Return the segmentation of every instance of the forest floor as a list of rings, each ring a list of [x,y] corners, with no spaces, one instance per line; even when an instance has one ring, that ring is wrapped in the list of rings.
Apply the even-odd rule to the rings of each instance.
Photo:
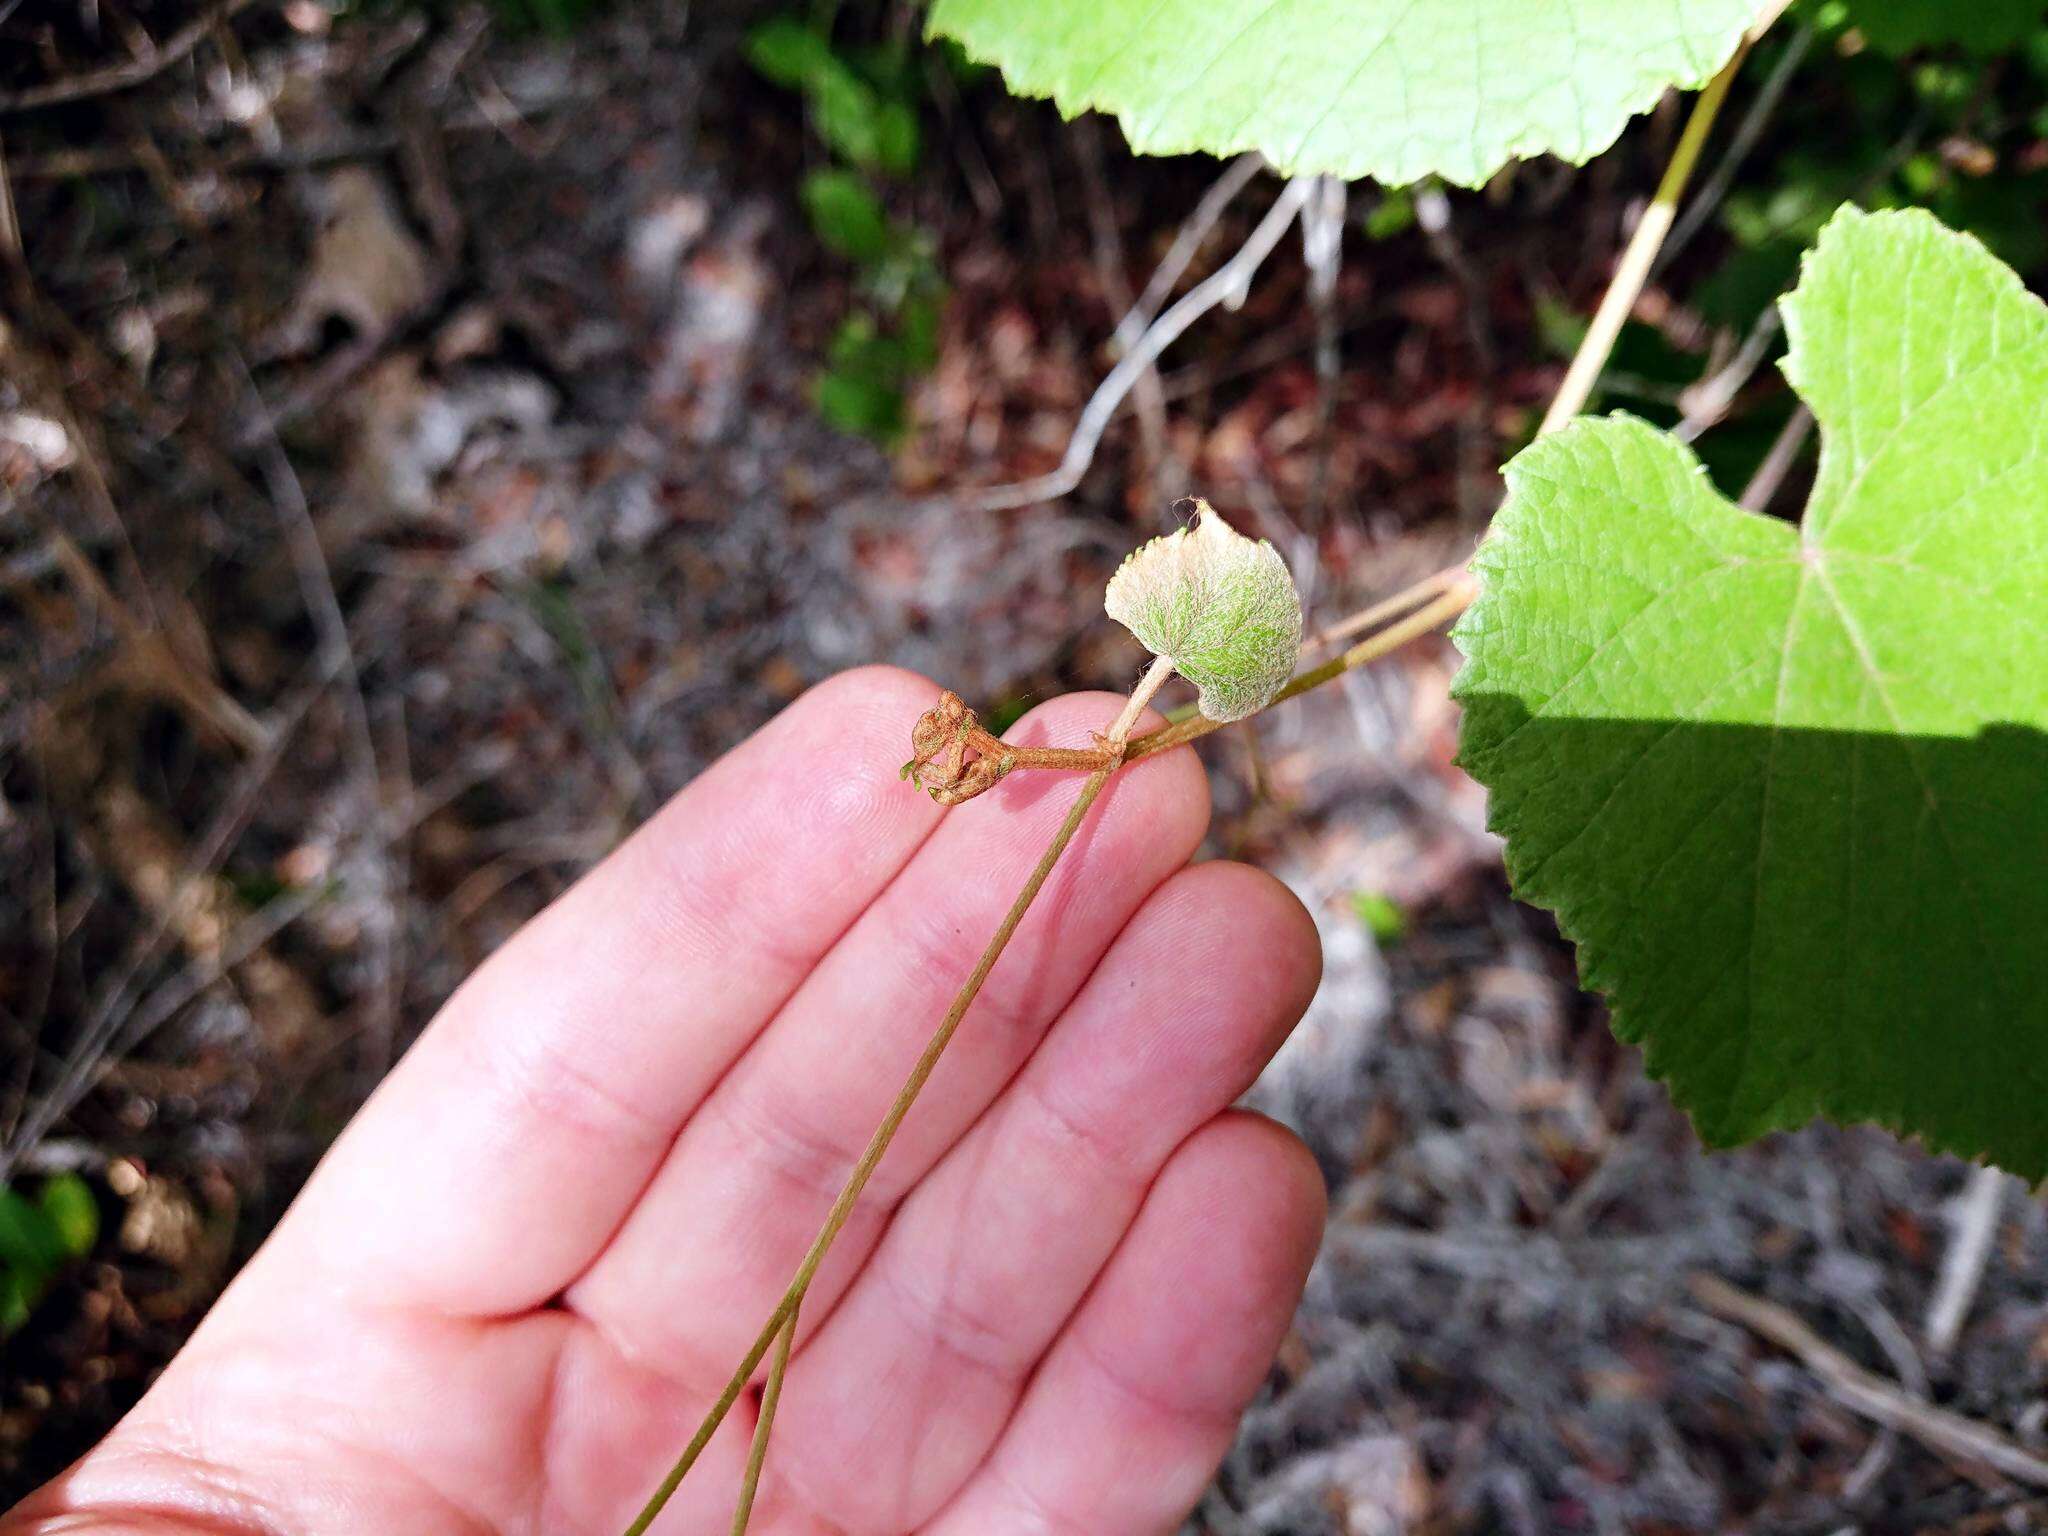
[[[1369,239],[1354,220],[1321,322],[1297,241],[1164,357],[1072,496],[1007,512],[972,512],[940,496],[1049,470],[1113,354],[1109,337],[1220,167],[1131,158],[1113,128],[982,90],[934,93],[925,159],[896,210],[932,236],[951,293],[937,359],[891,452],[823,426],[808,391],[849,292],[789,195],[811,161],[800,109],[737,61],[738,24],[644,3],[560,39],[509,38],[467,12],[334,22],[305,0],[217,20],[166,0],[140,12],[159,38],[190,23],[191,52],[55,105],[23,97],[122,54],[117,38],[0,58],[0,271],[0,1152],[15,1178],[78,1170],[104,1211],[102,1239],[3,1344],[0,1503],[59,1469],[132,1403],[267,1229],[339,1125],[463,975],[700,768],[823,675],[870,660],[916,667],[1002,718],[1067,687],[1128,687],[1138,658],[1098,608],[1108,572],[1192,490],[1277,544],[1325,622],[1463,557],[1499,494],[1493,468],[1528,432],[1562,369],[1542,317],[1588,307],[1675,124],[1659,114],[1589,173],[1542,163],[1426,206],[1415,226]],[[1207,745],[1218,811],[1208,850],[1273,869],[1317,915],[1329,966],[1316,1006],[1251,1100],[1303,1129],[1333,1184],[1327,1242],[1279,1365],[1190,1531],[1214,1533],[1994,1532],[2048,1526],[2048,1218],[2018,1185],[1862,1131],[1815,1130],[1710,1154],[1574,985],[1571,956],[1545,918],[1510,900],[1478,790],[1453,767],[1452,650],[1433,639]],[[1224,214],[1186,281],[1215,269],[1273,198],[1263,175]],[[1318,378],[1319,322],[1342,367]]]

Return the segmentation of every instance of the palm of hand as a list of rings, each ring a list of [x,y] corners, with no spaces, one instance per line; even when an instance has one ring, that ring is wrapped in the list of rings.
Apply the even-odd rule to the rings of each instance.
[[[923,679],[872,669],[825,684],[716,766],[472,977],[349,1129],[284,1222],[159,1383],[108,1441],[0,1524],[2,1531],[618,1532],[637,1510],[752,1339],[917,1050],[1077,790],[1073,779],[1011,785],[950,820],[895,779],[903,732],[934,696]],[[1318,970],[1312,923],[1276,881],[1236,865],[1186,867],[1207,819],[1206,787],[1191,754],[1174,751],[1120,773],[1021,928],[808,1295],[753,1528],[764,1533],[1170,1531],[1198,1495],[1283,1331],[1321,1227],[1321,1182],[1301,1146],[1273,1125],[1228,1109],[1304,1007]],[[655,1529],[723,1532],[755,1415],[743,1399]],[[1083,740],[1115,701],[1077,696],[1043,706],[1025,726],[1033,739]]]

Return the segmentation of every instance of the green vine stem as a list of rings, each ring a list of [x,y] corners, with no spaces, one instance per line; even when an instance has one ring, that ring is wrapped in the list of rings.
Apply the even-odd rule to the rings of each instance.
[[[1390,625],[1319,666],[1297,675],[1275,697],[1268,707],[1321,686],[1348,671],[1390,653],[1462,613],[1477,596],[1477,581],[1467,574],[1448,591],[1400,621]],[[1222,727],[1220,723],[1198,714],[1133,739],[1125,750],[1124,761],[1131,762],[1198,739]]]
[[[1536,435],[1547,435],[1580,413],[1588,402],[1623,327],[1638,300],[1677,215],[1678,206],[1733,81],[1755,42],[1790,2],[1779,0],[1745,35],[1732,56],[1697,98],[1651,201],[1638,222],[1600,304]]]
[[[1313,651],[1374,629],[1419,606],[1424,602],[1457,585],[1467,575],[1467,561],[1462,561],[1416,582],[1387,598],[1353,614],[1320,631],[1305,642],[1304,649]]]
[[[793,1307],[784,1320],[776,1339],[741,1488],[731,1527],[732,1536],[744,1536],[749,1523],[798,1323],[798,1309]]]
[[[794,1315],[826,1254],[852,1212],[859,1197],[1006,945],[1111,776],[1113,767],[1099,767],[1090,774],[1073,806],[1012,904],[867,1145],[780,1301],[675,1466],[625,1532],[625,1536],[643,1536],[707,1445],[787,1321]]]
[[[1004,949],[1117,767],[1203,737],[1219,726],[1199,714],[1126,741],[1128,731],[1171,669],[1162,659],[1150,668],[1104,740],[1113,749],[1089,774],[1074,804],[971,971],[860,1157],[789,1285],[690,1442],[623,1536],[643,1536],[695,1463],[771,1348],[776,1348],[734,1531],[743,1532],[765,1453],[772,1412],[793,1338],[795,1314],[826,1255]],[[1752,29],[1729,62],[1697,98],[1649,207],[1640,221],[1538,433],[1545,434],[1584,410],[1624,322],[1639,297],[1736,72],[1756,39],[1785,7],[1777,2]],[[1289,682],[1266,707],[1299,695],[1392,651],[1463,613],[1477,596],[1477,581],[1464,572],[1442,572],[1335,628],[1329,639],[1367,627],[1383,614],[1407,615]],[[1417,608],[1414,603],[1431,592],[1439,594]]]

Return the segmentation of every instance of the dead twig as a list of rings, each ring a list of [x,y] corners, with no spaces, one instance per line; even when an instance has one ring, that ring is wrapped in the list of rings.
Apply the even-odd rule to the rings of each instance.
[[[1726,364],[1680,393],[1683,418],[1673,429],[1673,436],[1689,444],[1724,419],[1739,394],[1761,367],[1782,330],[1782,315],[1775,300],[1761,312],[1740,346]]]
[[[1136,343],[1158,313],[1228,206],[1265,165],[1263,157],[1254,152],[1235,158],[1208,190],[1178,231],[1135,304],[1119,324],[1112,338],[1114,345],[1125,352]]]
[[[1797,1357],[1843,1405],[1875,1423],[1905,1433],[1940,1454],[1988,1468],[2032,1487],[2048,1487],[2048,1461],[2028,1452],[1991,1427],[1929,1403],[1895,1383],[1875,1375],[1823,1339],[1792,1311],[1741,1289],[1712,1274],[1696,1273],[1687,1280],[1692,1295],[1704,1309],[1746,1328]]]
[[[17,212],[15,206],[4,143],[0,143],[0,255],[4,255],[10,262],[21,262],[24,254]]]
[[[1317,177],[1313,191],[1301,214],[1304,261],[1309,274],[1308,299],[1315,326],[1314,367],[1317,391],[1314,465],[1309,505],[1311,526],[1321,528],[1327,519],[1329,482],[1340,358],[1340,325],[1335,303],[1342,260],[1342,239],[1347,203],[1347,185],[1340,177]]]
[[[41,84],[0,97],[0,115],[19,113],[127,90],[148,81],[189,55],[208,34],[252,4],[254,0],[221,0],[161,43],[118,65]]]
[[[1739,504],[1750,511],[1761,512],[1767,508],[1795,463],[1814,422],[1810,408],[1802,401],[1783,427],[1755,473],[1739,497]]]
[[[1432,252],[1464,293],[1464,324],[1475,367],[1476,395],[1471,407],[1459,414],[1457,429],[1457,466],[1460,515],[1484,519],[1498,499],[1499,485],[1497,444],[1493,428],[1494,381],[1498,372],[1498,348],[1490,316],[1490,301],[1486,283],[1458,237],[1451,202],[1440,186],[1422,186],[1414,195],[1416,222]]]
[[[1315,184],[1312,179],[1291,180],[1240,249],[1225,264],[1159,316],[1098,387],[1083,410],[1058,468],[1042,476],[940,501],[978,511],[1008,510],[1068,495],[1087,472],[1109,424],[1137,379],[1203,314],[1239,295],[1299,214]]]
[[[367,1032],[372,1077],[379,1076],[389,1061],[397,1030],[399,983],[395,926],[404,893],[396,888],[383,831],[382,781],[368,709],[347,624],[302,486],[280,443],[273,435],[261,453],[262,470],[274,505],[278,509],[303,599],[319,637],[324,667],[341,683],[355,793],[367,813],[361,822],[371,889],[365,892],[370,948],[370,991],[374,1007]],[[253,395],[254,385],[243,368],[243,384]]]
[[[1654,269],[1661,271],[1688,245],[1720,205],[1745,159],[1756,145],[1784,97],[1791,80],[1814,41],[1815,29],[1808,23],[1794,30],[1782,53],[1730,137],[1729,144],[1712,172],[1703,180],[1697,194],[1676,223]]]
[[[1936,1357],[1947,1355],[1954,1346],[1983,1278],[2009,1176],[1993,1166],[1975,1167],[1964,1191],[1953,1204],[1954,1231],[1944,1256],[1925,1324],[1926,1347]]]
[[[1104,164],[1099,124],[1090,119],[1077,125],[1078,154],[1091,230],[1093,257],[1105,297],[1113,308],[1129,315],[1136,307],[1125,273],[1122,246]],[[1141,372],[1132,389],[1140,430],[1144,474],[1151,482],[1152,499],[1159,499],[1159,477],[1166,471],[1169,449],[1161,381],[1155,364]]]

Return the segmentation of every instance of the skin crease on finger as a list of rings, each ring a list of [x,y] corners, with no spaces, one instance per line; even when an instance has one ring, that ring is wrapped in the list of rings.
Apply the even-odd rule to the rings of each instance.
[[[435,1038],[476,1029],[451,1005],[316,1177],[341,1197],[304,1200],[144,1401],[105,1444],[0,1527],[0,1531],[355,1532],[618,1531],[688,1435],[706,1398],[658,1354],[638,1362],[557,1302],[534,1307],[518,1295],[589,1236],[593,1213],[563,1192],[592,1190],[602,1202],[665,1149],[650,1138],[651,1101],[686,1117],[733,1075],[731,1033],[700,1036],[722,1059],[690,1061],[691,1034],[644,1018],[690,1000],[661,970],[668,936],[707,932],[667,895],[624,972],[597,976],[598,1000],[562,994],[561,956],[586,976],[608,962],[577,943],[570,910],[631,924],[647,889],[691,868],[687,838],[716,832],[726,879],[747,881],[745,816],[765,817],[758,846],[789,830],[790,803],[761,806],[747,792],[800,741],[830,738],[800,704],[712,770],[542,920],[546,944],[517,939],[492,961],[487,992],[499,1017],[566,1008],[611,1052],[616,1080],[569,1126],[533,1119],[499,1178],[504,1126],[477,1127],[465,1094],[478,1045],[434,1050]],[[895,1195],[911,1197],[895,1227],[944,1248],[950,1209],[1001,1217],[964,1240],[1015,1250],[993,1278],[1046,1291],[1013,1361],[970,1414],[991,1461],[1044,1481],[1016,1450],[1042,1417],[1045,1374],[1080,1335],[1122,1336],[1143,1320],[1097,1317],[1117,1275],[1149,1260],[1143,1231],[1182,1232],[1192,1220],[1151,1216],[1187,1154],[1215,1133],[1197,1126],[1230,1101],[1276,1044],[1314,985],[1313,925],[1274,881],[1231,865],[1174,874],[1206,820],[1206,784],[1191,754],[1175,752],[1125,771],[1048,888],[1045,928],[990,985],[1037,987],[1043,1017],[990,1025],[907,1124]],[[859,902],[909,878],[940,846],[923,798],[862,771],[811,814],[852,814],[869,844],[820,903]],[[1112,1167],[1081,1225],[1053,1188],[1048,1203],[975,1173],[973,1145],[1013,1120],[1009,1102],[1055,1108],[1047,1126],[1070,1135],[1072,1188],[1098,1152]],[[823,1304],[795,1364],[778,1456],[853,1469],[863,1453],[804,1420],[805,1393],[860,1433],[861,1388],[835,1377],[871,1371],[856,1347],[832,1367]],[[1077,787],[1072,775],[1031,775],[960,813],[956,858],[1028,863]],[[1292,1233],[1321,1195],[1292,1176],[1241,1180],[1198,1262],[1255,1276],[1298,1245],[1234,1256],[1231,1244]],[[904,674],[872,669],[820,686],[893,777],[896,732],[936,690]],[[657,1530],[669,1536],[725,1530],[754,1407],[743,1399]],[[901,1075],[903,1042],[867,1060],[844,1049],[872,980],[861,967],[782,1074],[860,1066],[840,1088],[858,1099]],[[1296,1278],[1213,1299],[1211,1356],[1242,1343],[1267,1357],[1300,1286]],[[775,1016],[819,978],[776,980],[858,934],[858,905],[771,959],[735,1007]],[[773,1455],[754,1530],[784,1536],[838,1529],[839,1493],[779,1474]],[[656,1263],[645,1280],[670,1328],[684,1315],[746,1332],[759,1319],[697,1305],[695,1285]],[[947,1470],[914,1496],[917,1512],[979,1497],[975,1448],[954,1442]],[[904,1296],[945,1312],[962,1298],[900,1280],[919,1266],[913,1245],[880,1296],[899,1313]],[[1114,708],[1106,695],[1047,705],[1046,729],[1072,736]],[[1215,1391],[1205,1389],[1196,1445],[1165,1436],[1174,1462],[1214,1458]],[[964,915],[962,952],[933,952],[950,989],[992,922]],[[1167,1351],[1149,1388],[1163,1404],[1202,1373]],[[844,1290],[885,1231],[877,1212],[832,1283]],[[608,1101],[653,1092],[615,1137],[602,1124]],[[657,1080],[631,1070],[634,1037],[664,1054]],[[1108,1536],[1170,1528],[1134,1511],[1135,1524],[1085,1525]],[[1196,1306],[1206,1287],[1190,1276],[1158,1305]],[[1251,1161],[1273,1173],[1276,1128],[1264,1128]],[[937,1399],[906,1434],[921,1435],[950,1410]],[[1013,1509],[981,1530],[1038,1529]],[[1001,1154],[1029,1152],[1036,1134],[1012,1132]],[[1148,1133],[1132,1143],[1100,1128],[1116,1122]],[[721,975],[746,961],[710,949]],[[936,1020],[904,1020],[909,1045]],[[787,1224],[806,1239],[818,1212]],[[761,1272],[794,1266],[778,1248]],[[880,1112],[862,1099],[846,1125]]]
[[[1153,894],[1009,1089],[903,1205],[866,1270],[793,1369],[777,1426],[793,1480],[845,1530],[864,1533],[904,1529],[928,1516],[986,1451],[1013,1407],[1031,1365],[1072,1313],[1174,1149],[1243,1092],[1307,1005],[1320,967],[1314,925],[1295,897],[1269,876],[1243,866],[1215,862],[1184,870]]]
[[[806,1249],[844,1177],[957,988],[1080,788],[1077,775],[1045,775],[1011,785],[949,816],[887,890],[881,893],[710,1096],[609,1248],[568,1292],[571,1304],[598,1323],[626,1354],[714,1383],[740,1355]],[[1208,819],[1207,782],[1192,754],[1169,754],[1118,775],[1020,927],[806,1299],[805,1327],[820,1327],[897,1200],[996,1097],[1147,895],[1194,854]],[[1118,708],[1112,695],[1076,695],[1046,703],[1020,724],[1019,736],[1072,740]],[[701,1307],[680,1313],[669,1300],[679,1290],[704,1299]]]

